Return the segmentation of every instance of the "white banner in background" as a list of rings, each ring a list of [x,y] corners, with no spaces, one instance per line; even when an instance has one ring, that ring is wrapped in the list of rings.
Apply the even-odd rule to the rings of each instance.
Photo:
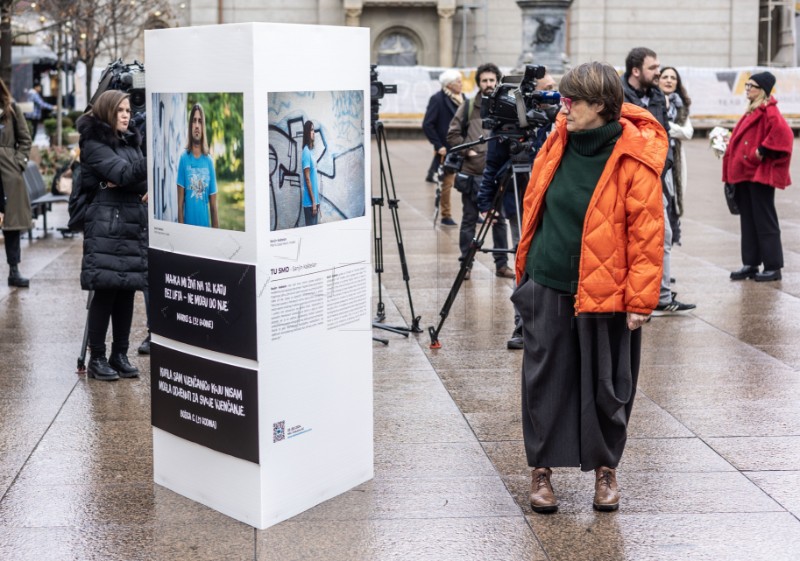
[[[776,85],[772,93],[778,100],[781,111],[790,122],[796,122],[800,127],[800,68],[719,68],[677,67],[684,85],[692,101],[691,116],[694,124],[711,126],[738,121],[746,107],[744,84],[752,73],[770,70],[776,77]],[[416,66],[406,67],[378,66],[379,80],[385,84],[397,85],[399,93],[386,95],[381,101],[380,117],[386,124],[421,125],[429,98],[441,88],[437,78],[445,68]],[[474,69],[461,69],[464,76],[464,92],[469,95],[475,90]]]

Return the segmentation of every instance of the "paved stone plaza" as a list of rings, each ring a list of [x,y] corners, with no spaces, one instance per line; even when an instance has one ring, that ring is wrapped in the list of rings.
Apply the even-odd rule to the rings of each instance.
[[[4,561],[129,560],[200,561],[379,561],[540,561],[793,561],[800,558],[800,190],[798,185],[777,194],[786,263],[781,283],[730,282],[728,271],[740,267],[738,221],[727,212],[719,179],[721,162],[713,156],[705,139],[687,142],[689,180],[682,246],[673,249],[673,272],[680,301],[698,304],[687,316],[654,318],[644,329],[643,363],[628,445],[618,473],[623,499],[616,514],[592,511],[593,477],[576,469],[557,469],[552,480],[562,506],[555,515],[533,515],[527,502],[529,479],[522,443],[519,397],[521,353],[504,348],[512,327],[511,280],[496,278],[491,257],[481,255],[443,327],[440,350],[430,350],[427,326],[434,325],[458,269],[457,228],[433,228],[433,187],[423,181],[431,150],[425,141],[389,140],[414,307],[426,332],[407,338],[375,329],[390,345],[374,343],[375,479],[263,532],[256,530],[153,484],[149,375],[110,384],[74,374],[85,317],[85,296],[78,283],[82,239],[64,239],[57,234],[23,243],[22,273],[31,276],[31,289],[0,288],[0,348],[5,359],[0,364],[0,558]],[[384,208],[383,232],[386,270],[382,277],[388,325],[411,321],[390,215]],[[146,335],[142,299],[138,295],[132,345]],[[47,219],[50,226],[67,222],[63,204]],[[132,354],[132,362],[147,372],[149,360]],[[455,221],[459,221],[460,195],[454,192]],[[795,155],[794,176],[800,184],[800,156]]]

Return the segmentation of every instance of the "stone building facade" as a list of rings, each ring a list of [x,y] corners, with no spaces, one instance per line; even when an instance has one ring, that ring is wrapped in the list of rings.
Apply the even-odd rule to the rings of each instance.
[[[768,63],[781,66],[794,65],[794,3],[775,0],[672,0],[668,2],[657,0],[182,0],[175,5],[182,26],[257,21],[335,25],[353,25],[369,27],[372,31],[372,61],[385,64],[416,64],[430,66],[473,66],[488,59],[502,66],[515,66],[529,46],[522,43],[530,36],[525,31],[530,22],[523,20],[523,10],[558,8],[565,12],[562,60],[571,65],[599,58],[621,67],[628,49],[644,44],[657,51],[662,62],[682,66],[752,66],[764,61],[765,36],[770,30],[773,54]],[[782,12],[781,22],[764,20]]]

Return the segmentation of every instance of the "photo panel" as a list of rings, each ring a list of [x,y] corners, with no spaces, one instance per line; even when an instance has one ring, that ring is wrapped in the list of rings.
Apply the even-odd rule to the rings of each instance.
[[[317,91],[273,92],[268,94],[269,126],[269,163],[270,231],[310,226],[365,216],[365,144],[364,95],[362,90],[344,90],[340,91]]]
[[[153,152],[153,191],[151,207],[156,220],[179,223],[192,227],[215,228],[245,232],[244,161],[244,129],[243,94],[239,92],[219,92],[215,93],[152,93],[152,114],[151,148]]]

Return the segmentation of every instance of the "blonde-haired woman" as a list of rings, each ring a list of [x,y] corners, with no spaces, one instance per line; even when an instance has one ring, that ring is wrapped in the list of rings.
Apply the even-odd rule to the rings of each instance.
[[[779,224],[775,204],[775,189],[782,189],[791,184],[789,169],[793,144],[793,133],[777,106],[777,100],[771,95],[776,79],[770,72],[752,74],[744,86],[748,102],[747,110],[734,129],[723,159],[723,182],[735,185],[735,197],[740,211],[742,268],[730,274],[731,281],[752,278],[760,282],[780,280],[783,258]],[[763,270],[758,270],[763,263]]]

